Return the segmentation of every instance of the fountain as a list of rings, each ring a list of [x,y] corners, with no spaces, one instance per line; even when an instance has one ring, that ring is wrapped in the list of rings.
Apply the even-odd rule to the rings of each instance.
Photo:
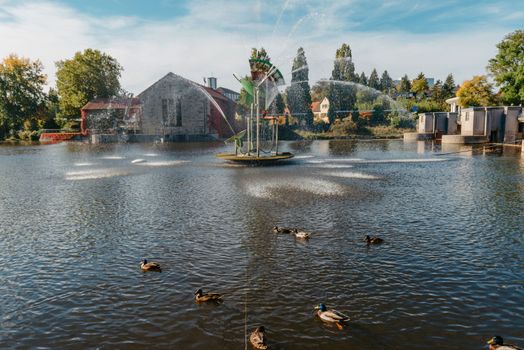
[[[284,79],[281,73],[276,66],[272,64],[264,49],[259,50],[253,49],[250,60],[251,80],[248,77],[240,79],[235,74],[235,77],[247,92],[251,102],[250,107],[250,114],[247,120],[247,128],[228,139],[226,143],[230,142],[235,144],[235,153],[223,153],[217,154],[217,157],[225,160],[239,163],[261,165],[273,164],[278,161],[294,158],[291,152],[278,152],[278,130],[280,121],[278,117],[270,117],[265,113],[278,93],[278,86],[284,85]],[[269,150],[265,150],[262,144],[263,140],[261,133],[263,127],[262,122],[267,122],[266,126],[270,126],[271,147]],[[260,111],[263,106],[262,117]],[[247,141],[244,148],[244,139]]]

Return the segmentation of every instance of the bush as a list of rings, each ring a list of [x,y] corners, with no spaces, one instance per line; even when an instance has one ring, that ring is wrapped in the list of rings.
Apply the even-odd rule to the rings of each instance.
[[[336,136],[343,136],[356,132],[358,129],[358,125],[350,118],[352,117],[347,117],[343,119],[338,119],[334,121],[330,128],[331,133]]]

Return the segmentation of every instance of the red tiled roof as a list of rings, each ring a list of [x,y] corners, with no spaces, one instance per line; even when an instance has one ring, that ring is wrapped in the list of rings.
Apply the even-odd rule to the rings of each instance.
[[[96,99],[87,103],[81,110],[94,110],[115,109],[120,109],[133,108],[140,107],[141,103],[140,99],[136,98],[103,98],[99,99]]]
[[[314,102],[311,104],[311,108],[313,112],[320,112],[320,106],[321,102]]]

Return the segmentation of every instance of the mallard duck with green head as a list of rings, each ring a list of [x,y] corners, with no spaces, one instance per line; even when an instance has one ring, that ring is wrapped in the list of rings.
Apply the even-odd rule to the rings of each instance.
[[[255,349],[259,349],[263,350],[268,349],[266,333],[265,335],[265,329],[263,326],[259,326],[251,333],[250,337],[250,341],[252,345]]]
[[[522,349],[514,345],[510,344],[504,344],[504,339],[500,336],[495,336],[488,340],[487,344],[489,344],[489,350],[522,350]]]
[[[203,293],[203,289],[199,289],[194,293],[195,297],[195,301],[198,302],[203,302],[214,301],[216,302],[223,301],[223,295],[218,293]]]
[[[342,329],[344,323],[350,320],[348,316],[336,310],[332,309],[328,310],[324,304],[320,303],[319,305],[314,308],[317,310],[317,315],[322,321],[336,324],[339,329]]]
[[[143,259],[141,262],[140,266],[142,271],[152,271],[161,272],[161,268],[159,264],[155,262],[148,262],[148,260],[147,259]]]

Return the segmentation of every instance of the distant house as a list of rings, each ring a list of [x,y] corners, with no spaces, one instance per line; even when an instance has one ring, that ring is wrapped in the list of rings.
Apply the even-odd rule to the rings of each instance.
[[[217,91],[226,97],[235,102],[239,102],[238,101],[240,97],[240,93],[237,92],[233,90],[223,87],[219,87],[219,88],[215,90]]]
[[[135,98],[129,99],[108,99],[91,101],[82,108],[82,131],[83,135],[96,134],[139,134],[146,140],[159,135],[165,140],[196,140],[214,138],[226,138],[232,135],[235,124],[236,103],[216,90],[196,83],[173,73],[169,73],[146,89]]]
[[[323,122],[325,123],[329,123],[328,113],[330,104],[329,100],[326,96],[322,101],[312,103],[311,108],[314,115],[314,122],[317,123]]]
[[[204,138],[208,136],[222,138],[231,136],[233,132],[227,124],[234,124],[235,103],[212,88],[205,87],[173,73],[169,73],[137,96],[142,103],[143,118],[142,123],[142,132],[146,134],[161,135],[168,140],[183,140]],[[227,123],[217,107],[217,104],[228,119]]]
[[[137,98],[105,98],[101,99],[96,99],[87,103],[81,110],[81,125],[82,133],[86,134],[89,129],[89,133],[102,133],[107,134],[124,132],[125,133],[135,133],[140,132],[140,127],[142,116],[142,106],[141,101]]]
[[[498,107],[472,107],[459,109],[459,112],[442,112],[420,113],[417,124],[417,134],[409,133],[405,134],[405,139],[422,140],[430,138],[437,138],[442,137],[442,143],[477,143],[494,142],[513,143],[522,139],[524,131],[524,109],[519,106],[502,106]]]
[[[459,97],[454,97],[446,100],[445,101],[446,103],[450,105],[450,112],[460,113]]]

